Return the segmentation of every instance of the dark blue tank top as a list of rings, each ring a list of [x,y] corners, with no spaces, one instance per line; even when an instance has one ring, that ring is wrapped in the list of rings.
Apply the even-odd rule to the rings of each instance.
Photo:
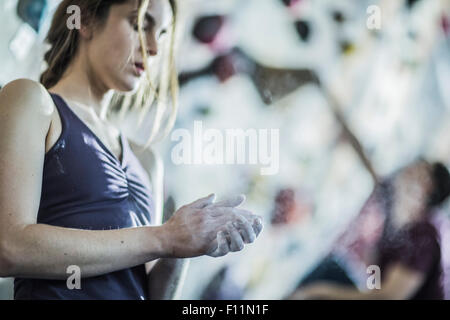
[[[154,224],[154,205],[151,193],[151,185],[145,171],[132,151],[126,138],[121,133],[122,161],[110,152],[96,135],[90,129],[70,108],[60,96],[51,94],[59,113],[62,124],[62,132],[56,143],[45,155],[40,205],[37,218],[37,223],[70,228],[94,230],[105,230],[135,227]],[[147,278],[144,264],[134,267],[99,276],[81,279],[81,289],[67,289],[66,280],[49,280],[16,278],[14,282],[14,299],[148,299]]]

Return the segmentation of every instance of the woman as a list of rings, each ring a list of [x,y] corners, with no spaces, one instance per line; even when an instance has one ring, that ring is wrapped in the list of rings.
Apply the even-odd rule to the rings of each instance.
[[[15,299],[145,299],[172,298],[185,268],[184,258],[208,255],[215,257],[243,249],[245,243],[252,243],[262,229],[259,217],[237,207],[244,201],[242,196],[216,203],[212,195],[181,207],[166,223],[162,224],[161,167],[155,154],[148,147],[141,154],[119,131],[99,116],[110,101],[112,93],[122,93],[122,104],[131,101],[147,110],[156,97],[158,105],[150,141],[160,132],[164,98],[170,83],[173,105],[176,101],[176,77],[162,68],[159,85],[154,86],[155,73],[149,70],[150,60],[158,56],[166,57],[168,69],[174,65],[172,54],[177,12],[174,0],[64,0],[56,10],[47,39],[51,46],[45,57],[48,65],[39,83],[24,79],[13,81],[0,91],[0,205],[0,277],[15,277]],[[81,12],[80,28],[69,28],[69,18],[75,7]],[[160,38],[165,32],[171,35],[171,50],[158,54],[158,46],[164,43]],[[70,289],[68,278],[72,270],[79,270],[81,278],[80,286]],[[173,125],[173,112],[165,131]]]

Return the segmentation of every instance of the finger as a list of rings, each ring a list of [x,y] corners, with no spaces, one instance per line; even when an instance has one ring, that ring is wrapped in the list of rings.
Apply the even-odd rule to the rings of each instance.
[[[238,216],[236,222],[234,222],[234,225],[241,235],[245,243],[251,243],[255,241],[256,237],[256,233],[254,229],[253,230],[253,226],[245,217],[241,216]]]
[[[262,217],[255,215],[248,211],[235,208],[221,207],[211,207],[211,206],[206,209],[210,210],[209,213],[214,220],[215,223],[220,226],[225,226],[227,223],[236,221],[238,216],[244,216],[243,218],[247,220],[252,226],[256,237],[258,236],[262,229]]]
[[[250,211],[244,209],[238,208],[233,208],[233,212],[236,214],[238,214],[244,217],[249,221],[252,223],[253,222],[255,218],[260,217],[254,214]]]
[[[210,207],[236,207],[240,205],[244,202],[246,198],[245,195],[241,194],[241,195],[231,197],[217,202],[211,205]]]
[[[229,252],[229,246],[224,232],[222,231],[217,234],[216,238],[211,244],[209,252],[207,255],[213,257],[218,257],[222,256],[222,252],[223,253],[227,247]],[[226,242],[225,244],[223,243]]]
[[[256,235],[256,237],[259,235],[263,228],[263,224],[262,217],[254,214],[251,212],[247,210],[236,208],[234,208],[233,211],[234,213],[245,217],[253,226],[254,231]]]
[[[197,200],[188,205],[189,206],[196,208],[201,209],[213,203],[214,203],[216,195],[213,193],[208,196]]]
[[[224,256],[230,252],[230,250],[226,235],[225,236],[225,232],[219,232],[217,236],[217,249],[211,254],[209,255],[212,257],[220,257]]]
[[[245,217],[253,226],[254,231],[257,237],[263,228],[263,224],[262,217],[254,214],[251,212],[247,210],[241,209],[235,209],[235,212],[240,215]]]
[[[255,218],[252,225],[255,232],[256,237],[258,237],[261,232],[263,228],[262,218],[258,216]]]
[[[248,241],[250,241],[252,237],[251,234],[257,234],[260,230],[255,222],[258,216],[253,216],[255,217],[249,219],[237,213],[236,209],[223,207],[221,208],[213,208],[210,214],[214,222],[218,226],[226,226],[227,223],[232,223],[236,222],[239,225],[233,226],[240,230],[240,224],[248,230],[247,235],[248,233]],[[250,231],[251,228],[253,228],[253,231]]]
[[[252,217],[257,217],[250,212],[251,211],[243,210],[238,208],[222,206],[216,206],[215,204],[207,207],[213,217],[226,217],[231,220],[231,217],[229,216],[240,215],[244,216],[247,220],[252,221]]]
[[[241,251],[244,247],[244,243],[240,233],[233,227],[231,223],[230,223],[228,224],[227,225],[227,229],[231,239],[230,247],[230,251],[234,252]]]
[[[207,251],[206,255],[211,256],[213,257],[214,255],[217,251],[218,247],[218,243],[217,238],[211,242],[208,250]]]

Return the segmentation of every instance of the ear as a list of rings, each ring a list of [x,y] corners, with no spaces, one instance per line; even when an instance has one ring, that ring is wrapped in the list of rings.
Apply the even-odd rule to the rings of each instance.
[[[93,35],[93,32],[92,27],[87,25],[83,24],[80,29],[79,32],[81,37],[86,40],[91,40]]]

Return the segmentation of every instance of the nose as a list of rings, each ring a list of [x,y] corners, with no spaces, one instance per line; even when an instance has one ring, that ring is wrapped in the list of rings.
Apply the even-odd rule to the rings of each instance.
[[[149,48],[147,50],[147,54],[150,56],[156,56],[158,54],[158,50],[157,49]]]
[[[156,56],[158,53],[158,46],[156,38],[154,34],[152,33],[148,33],[147,36],[147,54],[150,56]]]

